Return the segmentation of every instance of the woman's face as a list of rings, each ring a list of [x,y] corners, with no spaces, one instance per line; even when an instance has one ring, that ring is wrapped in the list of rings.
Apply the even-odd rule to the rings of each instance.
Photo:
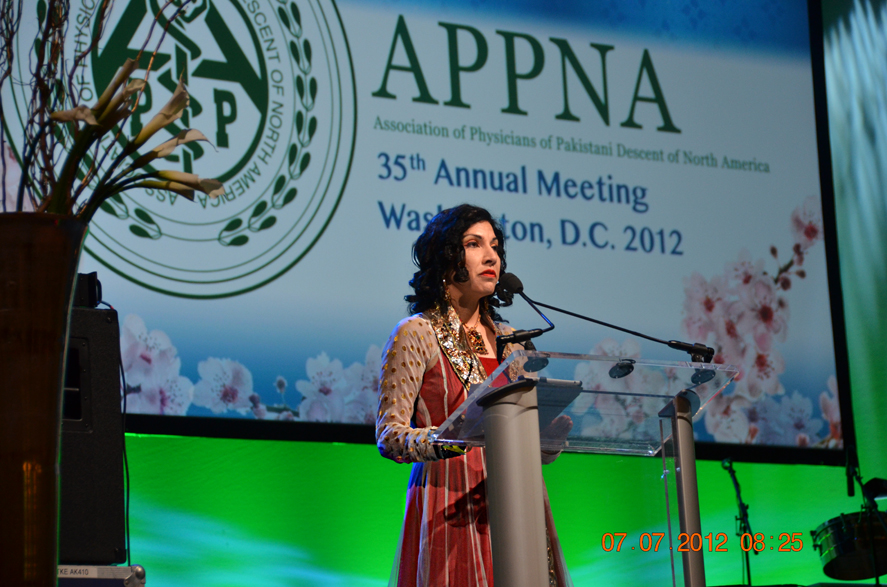
[[[464,265],[468,275],[468,281],[459,284],[450,278],[450,287],[457,290],[459,297],[465,297],[478,299],[494,294],[499,277],[500,269],[500,259],[496,249],[500,244],[490,223],[483,221],[470,226],[463,235],[462,242],[465,253],[465,260]]]

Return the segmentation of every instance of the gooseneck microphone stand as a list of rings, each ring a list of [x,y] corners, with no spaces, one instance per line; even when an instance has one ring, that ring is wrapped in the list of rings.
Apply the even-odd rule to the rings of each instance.
[[[732,459],[728,458],[722,461],[722,467],[729,473],[736,492],[737,502],[739,510],[739,515],[735,518],[738,523],[737,536],[739,536],[741,541],[743,534],[749,534],[752,538],[752,545],[754,540],[754,535],[751,529],[748,517],[748,504],[744,503],[741,496],[740,486],[734,469]],[[751,587],[752,583],[750,564],[749,550],[753,551],[757,555],[758,551],[752,548],[743,551],[743,583]]]
[[[500,276],[499,287],[509,293],[519,295],[549,324],[548,328],[529,331],[518,330],[511,334],[497,337],[497,358],[501,359],[501,354],[505,344],[512,342],[523,342],[540,335],[554,328],[550,320],[539,310],[539,306],[564,314],[668,346],[673,349],[690,353],[692,362],[705,363],[711,363],[714,355],[714,349],[700,343],[693,344],[675,340],[667,341],[599,320],[530,299],[523,291],[523,284],[517,276],[511,273],[505,273]],[[704,380],[709,379],[715,374],[711,373]],[[697,383],[705,382],[701,378]]]
[[[667,341],[599,320],[582,315],[537,301],[533,301],[537,305],[567,315],[587,321],[603,326],[630,334],[638,337],[665,345],[673,349],[684,351],[689,353],[693,362],[699,362],[710,363],[714,355],[714,349],[700,343],[696,343],[692,344],[675,340]]]
[[[555,328],[554,324],[540,311],[534,302],[523,293],[523,286],[520,280],[514,274],[506,273],[501,276],[499,286],[506,291],[511,293],[520,295],[533,309],[537,313],[541,316],[548,325],[546,328],[527,331],[523,330],[516,330],[512,333],[507,335],[501,335],[496,337],[497,352],[496,353],[497,361],[502,362],[505,344],[514,343],[524,343],[525,350],[536,350],[531,339],[539,336]],[[541,370],[547,363],[546,359],[540,368]]]

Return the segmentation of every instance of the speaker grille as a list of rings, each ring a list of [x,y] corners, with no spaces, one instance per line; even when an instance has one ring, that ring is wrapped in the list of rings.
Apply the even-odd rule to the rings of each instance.
[[[123,462],[122,457],[123,437],[120,401],[119,364],[119,325],[116,311],[80,308],[74,308],[72,312],[63,408],[60,466],[60,522],[59,561],[63,564],[82,564],[109,565],[126,561]]]

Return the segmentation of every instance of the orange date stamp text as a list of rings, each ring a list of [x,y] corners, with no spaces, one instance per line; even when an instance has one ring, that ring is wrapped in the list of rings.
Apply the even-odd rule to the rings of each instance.
[[[679,533],[676,546],[669,545],[668,541],[663,542],[666,533],[658,532],[647,532],[640,534],[636,544],[630,539],[626,540],[628,533],[615,532],[602,534],[602,549],[607,552],[619,552],[623,550],[639,550],[645,552],[657,552],[661,549],[668,549],[680,552],[727,552],[728,535],[722,532],[717,534],[709,533],[705,535],[698,533]],[[745,533],[739,536],[739,546],[742,551],[752,551],[759,552],[767,550],[778,552],[797,552],[803,549],[802,532],[794,532],[768,536],[762,533]]]

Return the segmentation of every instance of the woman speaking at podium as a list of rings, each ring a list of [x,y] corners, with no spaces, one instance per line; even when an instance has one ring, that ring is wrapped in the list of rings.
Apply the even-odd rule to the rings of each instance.
[[[413,259],[418,268],[409,284],[415,292],[405,298],[413,315],[401,321],[393,331],[384,350],[380,381],[380,403],[376,425],[377,445],[382,455],[400,463],[413,463],[407,494],[406,514],[390,584],[399,587],[480,587],[493,585],[491,549],[486,500],[486,466],[483,448],[464,452],[454,446],[433,443],[429,435],[467,398],[469,385],[481,383],[497,366],[495,336],[504,333],[496,307],[511,302],[496,296],[497,281],[505,268],[504,236],[500,226],[485,209],[465,204],[436,214],[413,245]],[[545,493],[545,513],[548,545],[549,585],[562,587],[570,584]],[[551,462],[556,456],[542,452],[543,462]],[[560,434],[565,437],[571,424],[567,419]]]

